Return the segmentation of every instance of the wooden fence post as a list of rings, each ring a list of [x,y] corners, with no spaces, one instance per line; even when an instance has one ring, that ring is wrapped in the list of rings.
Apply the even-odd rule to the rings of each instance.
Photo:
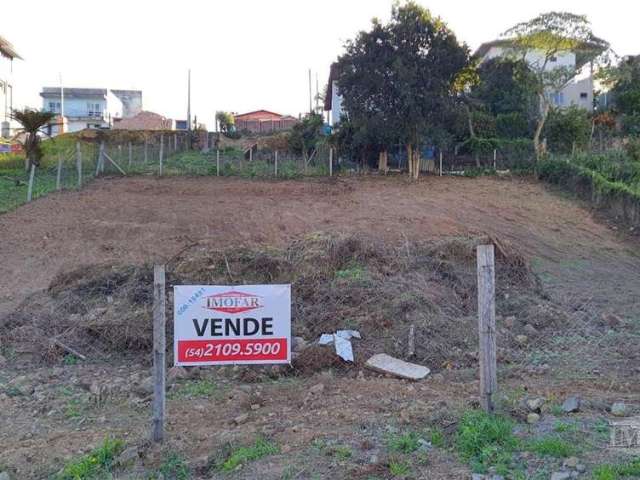
[[[82,160],[81,147],[80,142],[76,142],[76,164],[78,180],[78,188],[82,188]]]
[[[177,152],[178,148],[178,145],[177,134],[174,134],[174,153]]]
[[[153,381],[154,387],[152,423],[152,440],[155,442],[163,442],[164,438],[165,408],[166,401],[165,396],[165,369],[166,335],[165,324],[166,320],[165,315],[165,265],[154,265],[154,286],[153,325]]]
[[[27,202],[31,202],[32,200],[33,187],[36,167],[34,163],[31,166],[29,179],[27,197]]]
[[[333,166],[333,148],[329,148],[329,174],[330,178],[332,176]]]
[[[494,170],[497,170],[497,149],[494,149],[493,154],[493,166]]]
[[[148,160],[148,142],[146,138],[145,137],[144,146],[144,164],[146,164]]]
[[[63,155],[59,154],[57,167],[56,184],[56,190],[60,191],[61,187],[61,177],[62,169]]]
[[[442,150],[440,150],[439,155],[439,176],[442,176],[443,174],[443,154]]]
[[[278,150],[275,151],[274,168],[275,168],[274,172],[274,176],[277,177],[278,175]]]
[[[160,137],[159,159],[159,175],[162,176],[163,174],[163,160],[164,138],[162,134]]]
[[[103,172],[103,165],[102,167],[104,148],[104,142],[101,142],[99,148],[98,158],[96,168],[96,177],[102,170]]]
[[[133,151],[132,150],[132,144],[133,143],[129,142],[128,147],[128,167],[130,168],[132,164]]]
[[[477,271],[478,293],[479,349],[480,384],[480,399],[481,407],[487,412],[494,412],[494,395],[497,391],[496,331],[495,320],[495,277],[494,254],[494,245],[478,245],[477,250]]]
[[[220,174],[220,154],[219,149],[216,149],[216,176],[219,176]]]

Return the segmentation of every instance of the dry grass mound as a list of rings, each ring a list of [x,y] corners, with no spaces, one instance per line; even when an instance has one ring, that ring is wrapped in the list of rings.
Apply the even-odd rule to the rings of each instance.
[[[258,250],[243,248],[223,251],[202,243],[184,251],[167,265],[168,299],[168,318],[172,317],[172,284],[216,284],[291,283],[293,290],[293,333],[313,342],[322,334],[345,328],[359,329],[364,339],[354,341],[357,363],[363,362],[370,354],[384,352],[406,359],[409,328],[414,326],[416,350],[412,360],[435,369],[467,367],[475,364],[477,355],[476,286],[475,246],[488,238],[456,238],[436,243],[405,243],[389,245],[363,236],[330,236],[318,233],[291,243],[286,249]],[[152,269],[149,265],[120,267],[98,265],[58,274],[47,291],[29,298],[12,314],[0,320],[0,334],[16,353],[53,360],[64,352],[51,344],[54,339],[92,357],[103,357],[111,355],[146,355],[150,350],[152,338]],[[523,348],[513,340],[527,323],[542,331],[556,327],[561,315],[543,296],[536,278],[531,272],[526,261],[511,248],[496,244],[497,309],[500,316],[517,316],[517,323],[508,330],[498,330],[501,361],[516,361]],[[296,359],[300,372],[339,365],[330,349],[314,347]],[[171,339],[172,327],[169,320],[167,333]]]

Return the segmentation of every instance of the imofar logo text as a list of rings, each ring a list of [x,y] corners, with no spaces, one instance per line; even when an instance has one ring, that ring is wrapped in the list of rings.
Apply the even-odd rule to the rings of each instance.
[[[210,296],[206,298],[206,308],[212,310],[233,314],[239,313],[261,308],[260,299],[258,295],[249,294],[237,291],[230,291]]]

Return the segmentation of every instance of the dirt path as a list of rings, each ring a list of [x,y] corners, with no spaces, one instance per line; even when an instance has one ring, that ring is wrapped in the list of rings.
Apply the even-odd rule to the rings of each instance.
[[[594,220],[590,212],[575,202],[549,192],[540,184],[521,180],[428,178],[412,184],[401,178],[357,178],[332,181],[298,181],[262,182],[237,179],[198,178],[138,178],[104,179],[79,192],[53,194],[0,217],[0,315],[7,312],[32,292],[47,287],[53,276],[61,270],[97,263],[138,263],[171,256],[191,242],[206,240],[226,246],[249,243],[271,245],[284,243],[300,235],[315,231],[355,233],[364,232],[390,240],[487,233],[515,245],[526,254],[538,259],[541,270],[550,269],[550,277],[558,276],[558,266],[573,266],[572,262],[592,258],[595,252],[606,253],[602,259],[593,260],[598,277],[616,275],[617,268],[611,262],[624,264],[623,275],[618,280],[628,286],[640,262],[631,256],[610,228]]]

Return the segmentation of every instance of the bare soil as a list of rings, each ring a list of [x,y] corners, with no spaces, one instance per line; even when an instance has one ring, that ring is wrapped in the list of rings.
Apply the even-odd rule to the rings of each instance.
[[[635,413],[640,405],[640,388],[634,379],[640,366],[640,295],[640,265],[636,238],[595,216],[585,205],[527,179],[465,178],[426,178],[414,183],[395,177],[342,178],[327,180],[270,182],[211,178],[138,178],[98,180],[82,191],[51,195],[0,217],[0,324],[46,313],[56,295],[70,305],[86,278],[108,279],[127,271],[127,281],[146,275],[147,263],[161,261],[175,264],[175,272],[216,251],[241,247],[253,252],[288,249],[309,237],[366,238],[381,242],[386,251],[417,251],[417,245],[488,236],[526,261],[540,282],[511,284],[512,290],[499,291],[499,329],[516,357],[501,370],[502,403],[505,410],[522,419],[517,402],[524,396],[546,396],[543,419],[555,420],[551,407],[569,394],[578,393],[586,402],[580,418],[586,424],[608,418],[607,408],[613,401],[624,400]],[[77,363],[58,356],[19,363],[20,354],[2,349],[6,364],[0,364],[0,471],[6,469],[16,478],[50,478],[64,463],[96,446],[107,435],[123,439],[138,452],[133,467],[120,469],[117,478],[152,478],[173,451],[185,459],[193,478],[392,478],[390,463],[397,460],[411,465],[406,478],[468,478],[470,469],[448,448],[432,448],[425,457],[390,452],[389,437],[410,430],[428,439],[428,429],[439,429],[451,440],[460,411],[477,405],[477,376],[470,344],[457,351],[447,344],[446,352],[423,352],[423,359],[437,374],[416,385],[369,372],[358,367],[343,369],[327,364],[292,372],[238,368],[192,370],[187,378],[171,381],[167,445],[152,447],[147,440],[149,423],[148,358],[115,354]],[[229,445],[248,444],[261,435],[278,445],[281,451],[226,474],[210,468]],[[502,308],[515,306],[522,301],[522,311],[516,315],[517,329],[529,324],[536,328],[523,347],[514,342]],[[442,310],[466,280],[454,269],[458,280],[437,291],[437,279],[427,277],[427,291],[443,294],[435,301]],[[389,256],[365,264],[375,282],[389,281]],[[379,345],[403,350],[400,329]],[[447,310],[453,318],[473,318],[462,302]],[[591,449],[583,460],[590,469],[604,455]],[[541,471],[560,470],[562,459],[545,459]],[[445,342],[446,325],[431,323]],[[231,257],[231,269],[238,272],[243,262]],[[550,318],[548,331],[538,320]],[[451,334],[468,328],[462,322]],[[360,296],[372,293],[358,286]],[[9,343],[0,338],[0,349]]]

